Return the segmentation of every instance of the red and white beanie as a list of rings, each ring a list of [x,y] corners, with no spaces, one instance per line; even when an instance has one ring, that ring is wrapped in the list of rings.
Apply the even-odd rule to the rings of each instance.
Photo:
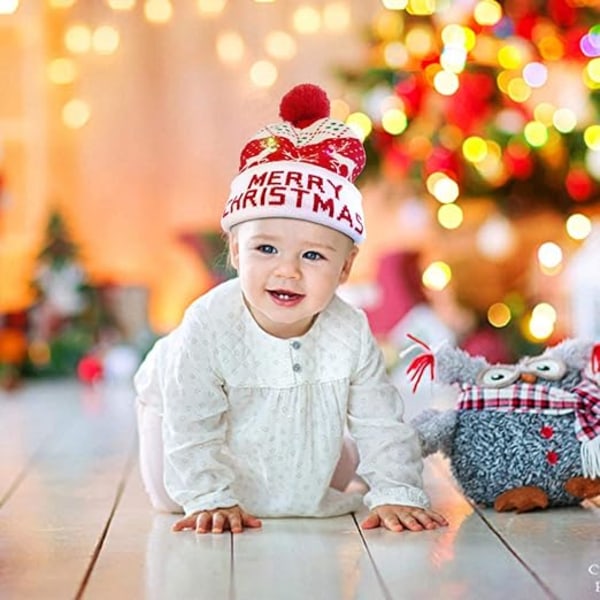
[[[364,217],[361,194],[353,182],[365,166],[366,156],[362,143],[353,130],[340,121],[331,119],[329,101],[325,92],[316,85],[302,84],[295,87],[283,97],[280,106],[280,115],[284,121],[264,127],[246,144],[241,153],[239,172],[231,184],[230,194],[221,219],[222,228],[228,232],[233,226],[246,221],[265,218],[292,218],[318,223],[336,230],[348,236],[357,244],[365,239]]]

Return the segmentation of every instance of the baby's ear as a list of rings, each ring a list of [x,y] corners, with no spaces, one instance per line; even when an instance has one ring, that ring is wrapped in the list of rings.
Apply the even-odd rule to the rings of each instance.
[[[359,251],[358,246],[354,245],[347,256],[343,266],[340,275],[340,279],[339,283],[342,284],[346,282],[350,274],[353,263]]]
[[[229,261],[232,267],[237,270],[239,262],[239,246],[238,237],[233,233],[229,233],[228,245],[229,249]]]

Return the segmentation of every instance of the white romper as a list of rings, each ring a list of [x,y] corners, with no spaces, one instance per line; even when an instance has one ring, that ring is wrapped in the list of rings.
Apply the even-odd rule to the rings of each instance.
[[[360,460],[357,472],[370,488],[363,500],[368,508],[383,504],[397,504],[427,507],[429,502],[422,488],[422,459],[415,431],[402,421],[403,404],[398,392],[386,375],[382,355],[370,331],[364,313],[335,296],[305,335],[284,340],[267,334],[256,323],[244,303],[237,278],[217,286],[191,304],[179,326],[155,344],[134,377],[139,403],[161,415],[164,446],[164,483],[169,496],[189,514],[195,511],[238,504],[257,517],[311,516],[324,517],[347,513],[361,508],[363,497],[357,493],[342,493],[329,485],[341,452],[346,424],[357,445]]]

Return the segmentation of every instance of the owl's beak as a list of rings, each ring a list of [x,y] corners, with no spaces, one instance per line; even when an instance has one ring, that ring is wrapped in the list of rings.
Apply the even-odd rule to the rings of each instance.
[[[537,379],[536,375],[532,373],[521,373],[520,378],[523,382],[527,383],[532,384],[536,383]]]

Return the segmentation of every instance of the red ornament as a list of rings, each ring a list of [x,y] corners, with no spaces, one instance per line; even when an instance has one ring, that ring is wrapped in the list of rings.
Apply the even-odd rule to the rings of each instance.
[[[570,170],[566,177],[565,184],[568,194],[576,201],[581,202],[587,200],[590,196],[593,190],[593,184],[591,179],[586,170],[580,167],[575,167]]]
[[[77,367],[77,374],[81,382],[89,384],[93,383],[101,379],[103,375],[103,366],[100,360],[95,355],[87,355],[80,360]]]
[[[300,84],[291,89],[288,93],[283,96],[280,105],[280,115],[282,119],[291,123],[296,127],[301,129],[307,127],[317,120],[330,116],[330,104],[326,92],[321,88],[312,84]]]
[[[506,167],[510,172],[514,178],[524,180],[528,179],[532,174],[534,165],[530,152],[522,152],[517,150],[513,151],[509,147],[506,151],[504,157]]]
[[[435,172],[441,172],[445,173],[451,177],[456,181],[460,181],[460,177],[461,171],[457,154],[446,148],[438,146],[434,148],[425,162],[424,167],[425,175],[426,177]]]
[[[405,111],[408,117],[410,117],[420,112],[425,92],[425,83],[423,77],[411,75],[396,85],[395,89],[395,93],[403,102]]]
[[[565,0],[549,0],[548,4],[548,8],[551,20],[560,26],[567,28],[571,27],[575,24],[577,17],[577,11],[572,2],[568,2]]]
[[[446,113],[446,121],[460,128],[465,135],[473,134],[479,132],[482,124],[488,122],[491,109],[491,100],[496,88],[493,79],[488,74],[464,72],[460,78],[460,86],[455,94],[447,98]]]
[[[543,426],[540,431],[541,438],[542,437],[546,439],[550,439],[554,436],[554,431],[552,427],[550,426]]]
[[[546,458],[549,464],[553,465],[557,464],[559,457],[557,452],[553,451],[549,451],[546,455]]]

